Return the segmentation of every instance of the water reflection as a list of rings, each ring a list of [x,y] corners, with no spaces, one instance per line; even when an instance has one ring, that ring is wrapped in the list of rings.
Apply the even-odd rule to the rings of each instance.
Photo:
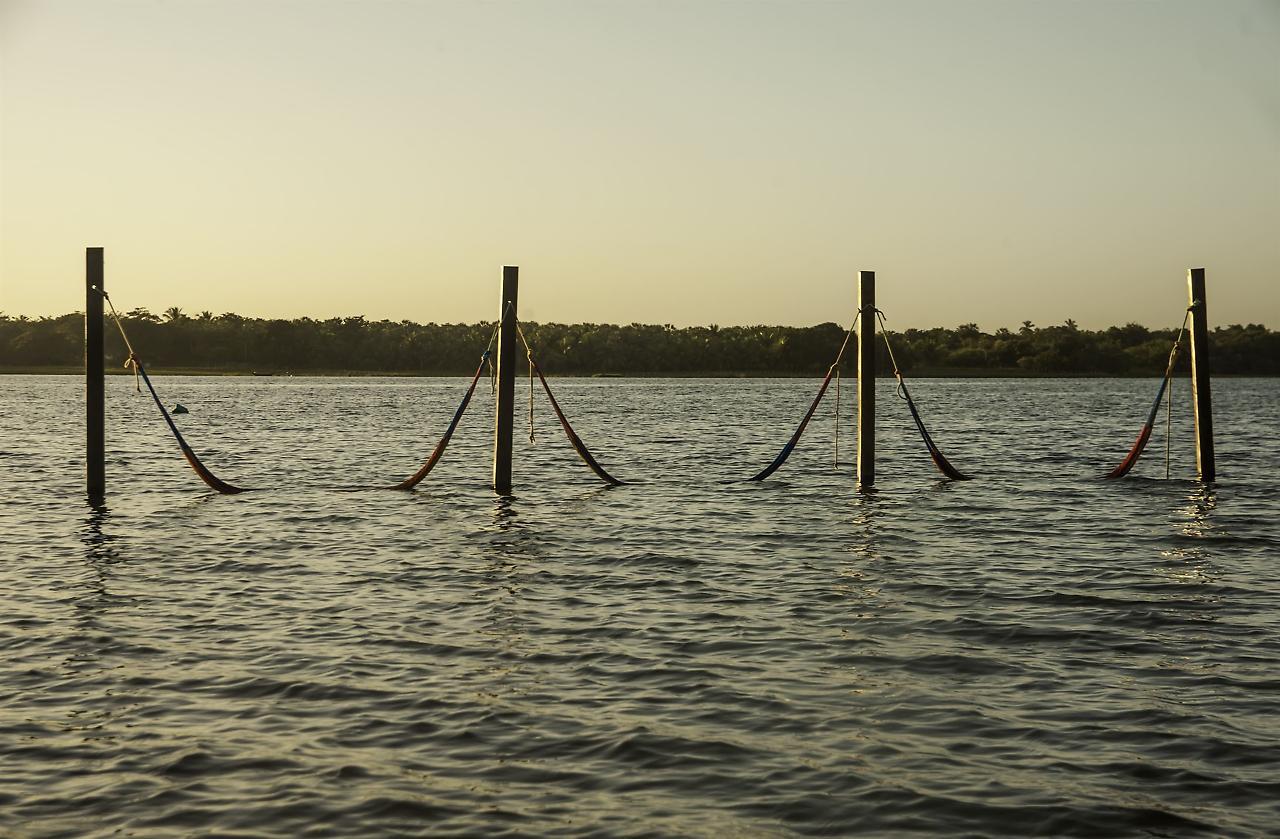
[[[878,545],[879,543],[877,523],[882,514],[881,506],[882,502],[873,488],[864,491],[860,491],[852,497],[853,514],[850,523],[850,529],[853,540],[850,550],[856,555],[870,560],[879,560],[881,556]]]
[[[500,531],[508,531],[514,528],[517,524],[515,520],[518,514],[514,506],[515,496],[511,495],[500,495],[495,498],[492,514],[493,525]]]
[[[494,497],[491,515],[491,532],[485,549],[481,575],[484,582],[477,594],[480,601],[480,632],[494,648],[495,656],[479,670],[485,684],[479,694],[497,703],[517,693],[525,658],[531,653],[529,633],[535,630],[536,617],[531,610],[523,581],[533,568],[529,560],[534,559],[533,535],[521,521],[514,495]]]
[[[1171,512],[1179,544],[1161,553],[1171,563],[1159,571],[1171,581],[1183,584],[1207,585],[1214,582],[1210,554],[1208,548],[1212,537],[1221,535],[1220,527],[1213,519],[1217,504],[1217,490],[1212,486],[1195,481],[1184,497],[1184,504]]]
[[[91,508],[81,527],[80,541],[84,545],[86,564],[91,573],[86,577],[86,585],[90,591],[90,596],[77,598],[76,605],[81,610],[93,608],[95,603],[104,603],[112,597],[107,589],[111,574],[111,565],[118,561],[118,553],[115,547],[116,536],[107,531],[106,526],[110,521],[111,515],[108,507],[104,504],[91,504]]]
[[[496,498],[488,487],[488,436],[459,434],[439,479],[413,493],[330,494],[316,486],[233,499],[205,493],[162,451],[159,435],[127,435],[132,489],[91,515],[70,472],[80,440],[43,398],[0,404],[0,446],[49,420],[48,459],[0,469],[6,608],[0,622],[5,658],[8,813],[34,835],[64,834],[96,819],[100,832],[177,832],[183,825],[225,835],[259,822],[299,835],[324,821],[336,835],[411,834],[432,823],[465,835],[607,833],[632,823],[669,835],[805,834],[1006,833],[1011,822],[1053,826],[1058,833],[1142,833],[1156,818],[1168,833],[1265,834],[1275,819],[1266,728],[1275,720],[1273,602],[1276,439],[1259,439],[1259,467],[1213,490],[1184,480],[1095,481],[1081,452],[1107,451],[1112,435],[1089,431],[1127,383],[981,382],[963,384],[971,440],[987,421],[1004,432],[968,454],[982,482],[938,486],[911,427],[885,426],[880,492],[855,493],[850,466],[829,473],[830,451],[802,450],[777,481],[721,486],[715,482],[755,439],[745,428],[772,422],[781,383],[695,383],[711,396],[685,424],[687,383],[636,382],[625,459],[654,463],[646,483],[606,497],[572,461],[530,459],[513,498]],[[348,426],[382,384],[342,382],[348,401],[306,423],[340,472],[357,475],[370,458]],[[270,424],[271,405],[250,394],[264,382],[209,380],[253,427]],[[412,449],[434,402],[418,399],[385,420],[387,443]],[[1228,382],[1261,393],[1251,424],[1264,426],[1278,383]],[[244,442],[266,464],[298,428]],[[642,409],[649,403],[675,406],[661,424]],[[601,390],[593,407],[612,409],[618,402]],[[1015,767],[993,788],[992,769]]]
[[[1192,490],[1186,497],[1186,504],[1178,512],[1181,519],[1179,531],[1184,535],[1201,538],[1213,535],[1219,530],[1219,526],[1211,519],[1217,506],[1217,490],[1213,485],[1196,482]]]
[[[880,531],[884,500],[873,493],[856,492],[851,498],[852,516],[849,522],[849,534],[851,539],[846,550],[852,557],[851,561],[842,562],[836,569],[837,576],[833,583],[833,589],[844,598],[861,602],[865,604],[873,602],[879,594],[880,573],[874,566],[882,560]],[[859,611],[857,617],[866,618],[871,612]]]
[[[105,504],[92,504],[89,512],[83,520],[80,532],[80,540],[85,550],[85,564],[87,571],[71,588],[70,602],[74,609],[75,631],[65,638],[68,651],[63,661],[64,665],[73,670],[99,669],[101,660],[109,653],[114,641],[102,620],[118,598],[110,591],[113,579],[112,566],[119,560],[115,543],[118,538],[108,530],[112,515]]]

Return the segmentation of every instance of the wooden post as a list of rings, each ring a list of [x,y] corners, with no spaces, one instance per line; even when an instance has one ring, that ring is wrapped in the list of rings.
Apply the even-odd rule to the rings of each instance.
[[[1209,338],[1205,281],[1205,272],[1203,268],[1188,269],[1188,280],[1191,316],[1191,374],[1195,424],[1197,469],[1200,479],[1205,482],[1213,482],[1216,478],[1210,379]]]
[[[103,313],[104,252],[102,247],[88,247],[86,251],[85,375],[86,391],[86,472],[88,497],[92,504],[101,504],[105,499],[105,406],[104,320]]]
[[[875,295],[875,271],[859,271],[859,303],[860,311],[858,331],[858,425],[857,480],[859,488],[871,488],[875,480],[875,348],[876,322]]]
[[[513,442],[517,330],[518,266],[504,266],[501,285],[500,320],[497,348],[497,390],[494,447],[493,486],[495,492],[501,495],[510,495],[512,488],[512,454]]]

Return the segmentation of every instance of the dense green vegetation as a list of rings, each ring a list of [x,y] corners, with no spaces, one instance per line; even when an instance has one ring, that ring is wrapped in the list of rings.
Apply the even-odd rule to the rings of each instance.
[[[139,308],[122,317],[131,340],[148,367],[298,373],[310,371],[427,374],[471,373],[491,335],[494,324],[425,324],[347,318],[278,320],[204,312],[192,317],[173,307],[159,317]],[[827,369],[843,339],[843,328],[831,322],[809,327],[751,326],[745,327],[528,323],[523,325],[543,369],[552,374],[817,374]],[[1137,324],[1086,332],[1069,320],[1061,325],[1038,327],[1027,321],[1017,330],[980,331],[973,323],[954,328],[914,329],[890,336],[903,371],[920,375],[1158,375],[1163,369],[1176,329],[1151,330]],[[36,318],[0,316],[0,368],[73,367],[83,359],[83,314]],[[1280,333],[1252,324],[1216,328],[1212,338],[1212,362],[1215,373],[1280,375]],[[113,323],[107,324],[109,358],[120,364],[126,354]],[[889,372],[888,361],[881,352],[882,372]],[[844,367],[849,368],[855,353],[847,353]]]

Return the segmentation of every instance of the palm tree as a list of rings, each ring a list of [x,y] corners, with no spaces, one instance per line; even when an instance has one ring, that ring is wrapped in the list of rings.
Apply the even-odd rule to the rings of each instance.
[[[165,310],[163,314],[167,322],[174,322],[182,320],[186,318],[186,316],[179,307],[175,306]]]

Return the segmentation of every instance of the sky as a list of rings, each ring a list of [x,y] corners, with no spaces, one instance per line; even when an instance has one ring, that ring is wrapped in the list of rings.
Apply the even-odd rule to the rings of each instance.
[[[536,321],[698,324],[805,324],[853,320],[858,270],[877,271],[878,301],[891,327],[1052,325],[1071,318],[1087,329],[1131,322],[1166,328],[1182,322],[1188,266],[1207,268],[1210,322],[1280,324],[1280,2],[1014,2],[895,0],[891,2],[436,2],[0,0],[0,313],[49,316],[83,309],[84,247],[105,247],[106,286],[118,306],[280,317],[357,315],[430,323],[495,319],[502,265],[521,266],[520,317]]]

